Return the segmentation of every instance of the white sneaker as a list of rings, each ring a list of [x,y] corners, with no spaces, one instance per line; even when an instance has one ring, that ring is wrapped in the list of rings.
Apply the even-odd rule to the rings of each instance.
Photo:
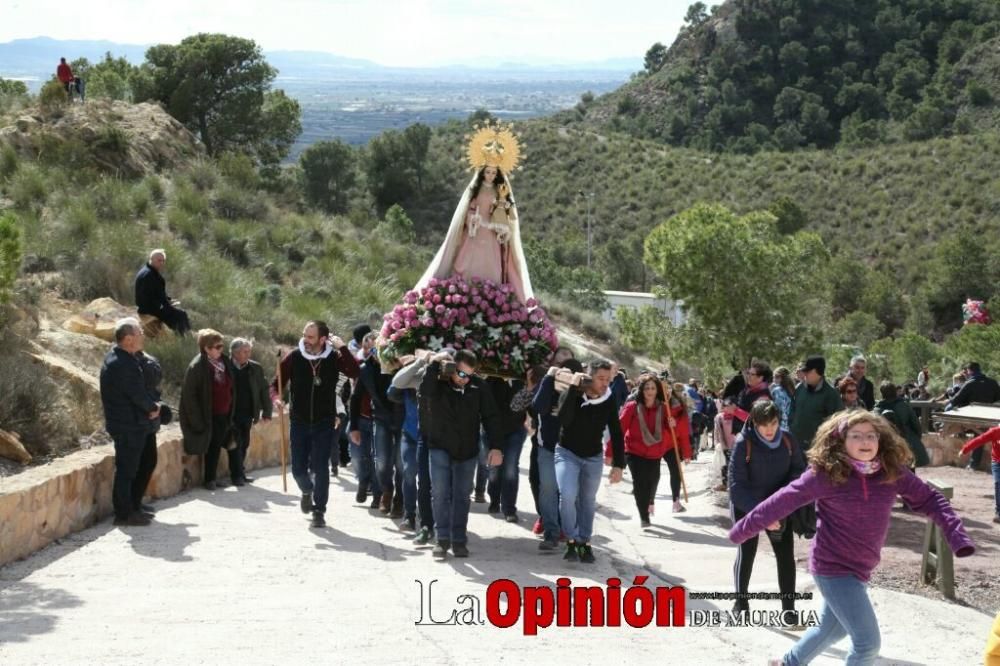
[[[680,501],[673,501],[673,505],[672,509],[673,513],[678,513],[685,512],[686,508],[682,505]]]

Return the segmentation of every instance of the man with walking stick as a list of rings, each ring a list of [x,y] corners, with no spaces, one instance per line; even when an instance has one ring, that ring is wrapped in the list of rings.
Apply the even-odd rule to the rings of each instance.
[[[297,348],[284,356],[279,362],[278,375],[271,385],[271,397],[279,414],[283,413],[283,392],[288,391],[290,406],[290,429],[292,474],[302,494],[300,507],[304,514],[311,514],[311,527],[325,527],[325,513],[329,492],[329,466],[337,417],[337,385],[340,371],[352,378],[358,378],[359,366],[341,339],[336,336],[331,337],[328,326],[323,321],[310,321],[305,327]]]

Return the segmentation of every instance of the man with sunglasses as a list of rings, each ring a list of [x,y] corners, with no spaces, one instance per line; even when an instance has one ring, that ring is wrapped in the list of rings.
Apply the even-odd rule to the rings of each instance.
[[[303,513],[312,514],[311,526],[317,528],[325,527],[325,511],[329,493],[330,459],[338,419],[337,388],[340,371],[352,378],[359,377],[359,365],[342,340],[336,336],[331,337],[328,326],[323,321],[311,321],[305,325],[298,348],[285,355],[280,364],[284,390],[288,391],[290,400],[290,429],[292,474],[302,494],[300,508]],[[284,409],[276,378],[271,384],[270,396],[277,410]]]
[[[467,526],[470,500],[478,458],[479,429],[484,428],[489,443],[488,466],[500,466],[503,461],[500,417],[492,396],[483,379],[475,376],[478,360],[474,353],[460,349],[457,353],[443,352],[431,357],[420,386],[420,398],[426,401],[427,423],[420,423],[428,439],[432,501],[437,543],[432,554],[438,558],[445,558],[450,548],[456,557],[468,557]]]

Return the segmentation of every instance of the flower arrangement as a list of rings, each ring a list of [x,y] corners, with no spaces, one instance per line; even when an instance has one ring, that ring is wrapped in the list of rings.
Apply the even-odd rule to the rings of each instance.
[[[982,324],[987,325],[991,323],[991,318],[984,302],[980,300],[968,299],[963,306],[963,317],[965,325],[972,324]]]
[[[532,366],[546,361],[558,344],[555,328],[534,298],[520,304],[512,287],[476,278],[466,280],[459,276],[442,279],[432,279],[425,288],[408,291],[390,313],[385,314],[381,333],[384,343],[380,353],[387,360],[413,353],[420,348],[438,351],[446,347],[471,350],[479,358],[481,371],[488,375],[521,376]]]

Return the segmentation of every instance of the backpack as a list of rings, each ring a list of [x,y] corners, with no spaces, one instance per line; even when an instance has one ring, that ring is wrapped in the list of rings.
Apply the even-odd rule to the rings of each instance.
[[[815,503],[811,502],[797,509],[786,518],[793,532],[801,538],[811,539],[815,536],[817,523]],[[786,432],[782,432],[782,441],[791,458],[793,452],[790,435]],[[752,444],[748,441],[747,443],[745,459],[748,465],[750,464]],[[780,532],[773,536],[770,532],[768,536],[773,540],[780,538]]]

